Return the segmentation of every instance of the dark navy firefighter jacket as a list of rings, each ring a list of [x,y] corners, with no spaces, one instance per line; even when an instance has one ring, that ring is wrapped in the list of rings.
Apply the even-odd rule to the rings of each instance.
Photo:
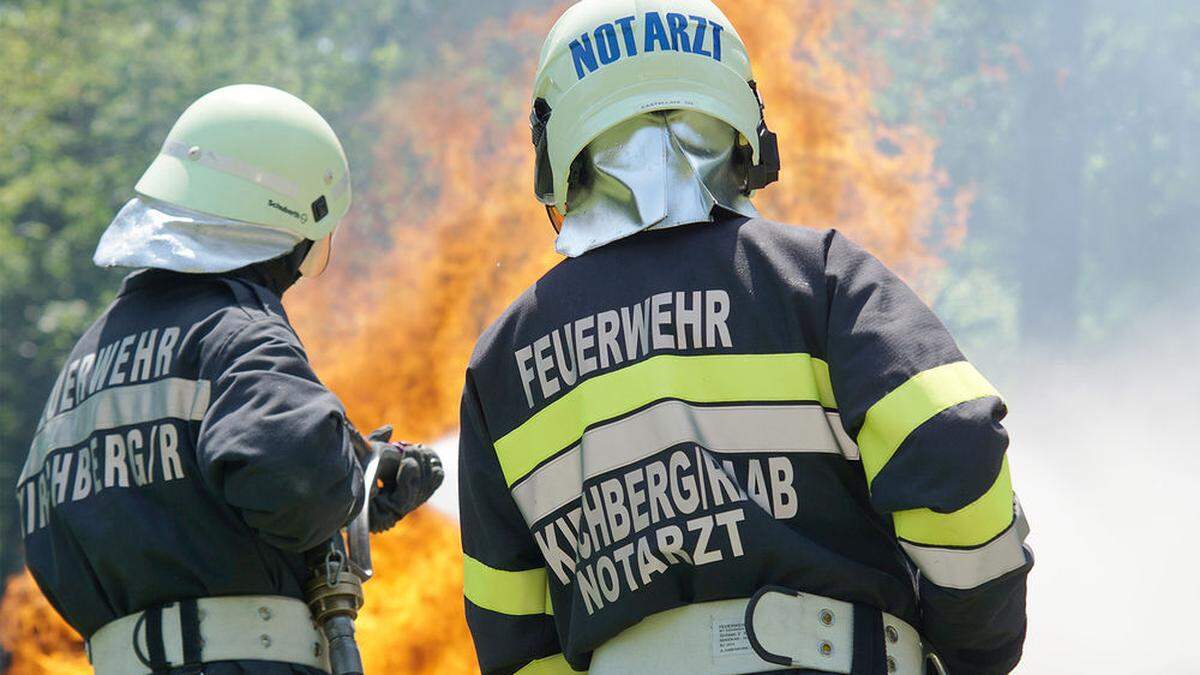
[[[1021,656],[1025,630],[1025,581],[1033,559],[1023,544],[1026,529],[1010,483],[1003,401],[983,376],[967,362],[942,324],[910,289],[868,253],[838,233],[737,218],[722,222],[642,233],[559,264],[516,301],[481,337],[468,369],[462,404],[460,488],[467,616],[484,673],[568,673],[586,669],[592,650],[649,615],[691,603],[749,597],[766,585],[778,585],[855,604],[855,674],[884,674],[881,609],[917,627],[957,675],[1009,672]]]
[[[184,274],[149,269],[128,276],[116,300],[79,341],[69,357],[48,400],[17,489],[28,566],[43,592],[67,621],[86,637],[114,619],[180,599],[238,595],[278,595],[300,598],[306,573],[302,553],[328,540],[362,503],[361,471],[349,441],[347,419],[339,400],[319,382],[275,292],[246,276]],[[250,672],[309,672],[304,668],[258,663]],[[242,666],[226,663],[226,669],[206,672],[241,672]]]

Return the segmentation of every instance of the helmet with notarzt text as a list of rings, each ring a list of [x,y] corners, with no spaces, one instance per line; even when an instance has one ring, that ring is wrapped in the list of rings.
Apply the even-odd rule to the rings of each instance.
[[[582,0],[568,9],[551,30],[543,47],[534,87],[531,122],[537,154],[534,189],[540,201],[560,214],[565,213],[572,165],[583,150],[602,133],[640,114],[666,110],[689,110],[705,114],[729,124],[740,133],[749,168],[746,193],[765,187],[779,178],[779,158],[776,137],[767,127],[745,44],[722,11],[711,0]]]
[[[303,100],[283,91],[262,85],[242,84],[217,89],[194,102],[177,120],[159,154],[134,188],[140,196],[193,211],[278,230],[317,242],[305,263],[309,270],[323,265],[329,254],[329,238],[348,211],[352,199],[347,158],[338,137],[323,117]]]

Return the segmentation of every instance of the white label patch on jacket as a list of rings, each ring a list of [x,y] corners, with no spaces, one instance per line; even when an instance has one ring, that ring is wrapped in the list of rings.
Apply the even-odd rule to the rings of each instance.
[[[712,622],[712,656],[716,658],[738,656],[744,655],[752,651],[743,620],[738,618],[713,617]]]

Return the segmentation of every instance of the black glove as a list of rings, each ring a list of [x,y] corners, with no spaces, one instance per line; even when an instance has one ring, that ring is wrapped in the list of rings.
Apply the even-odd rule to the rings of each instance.
[[[400,442],[389,443],[393,428],[389,424],[374,431],[367,439],[375,450],[383,452],[378,472],[378,491],[372,494],[369,505],[370,532],[377,533],[389,530],[406,515],[427,501],[443,482],[444,472],[440,459],[433,449],[425,446]]]

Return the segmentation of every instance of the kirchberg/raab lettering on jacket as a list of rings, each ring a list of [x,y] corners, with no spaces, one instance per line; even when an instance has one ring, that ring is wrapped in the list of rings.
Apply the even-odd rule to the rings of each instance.
[[[23,532],[27,535],[47,525],[51,508],[92,498],[107,489],[137,487],[186,478],[179,445],[186,433],[177,427],[178,421],[196,421],[207,406],[208,383],[170,377],[182,330],[177,327],[153,329],[111,339],[94,351],[70,360],[61,371],[47,404],[19,483],[17,492]]]

